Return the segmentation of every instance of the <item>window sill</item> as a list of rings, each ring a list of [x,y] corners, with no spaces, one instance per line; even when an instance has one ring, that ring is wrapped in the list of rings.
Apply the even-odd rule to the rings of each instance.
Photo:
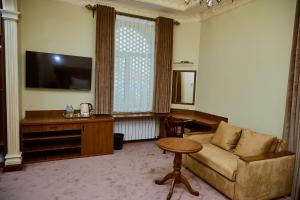
[[[163,117],[168,116],[168,113],[162,113],[164,114],[157,113],[147,112],[143,112],[141,113],[116,113],[112,114],[112,117],[117,119],[122,118],[138,118],[155,117]]]

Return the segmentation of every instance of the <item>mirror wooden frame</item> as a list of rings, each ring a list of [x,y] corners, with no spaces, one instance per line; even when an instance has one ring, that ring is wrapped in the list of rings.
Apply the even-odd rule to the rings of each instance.
[[[195,99],[196,83],[197,71],[195,70],[172,70],[172,91],[171,100],[171,104],[189,105],[194,105],[195,103]],[[173,84],[174,82],[173,81],[174,73],[176,72],[194,72],[194,80],[193,95],[193,99],[192,103],[176,102],[173,101],[173,87],[174,89]]]

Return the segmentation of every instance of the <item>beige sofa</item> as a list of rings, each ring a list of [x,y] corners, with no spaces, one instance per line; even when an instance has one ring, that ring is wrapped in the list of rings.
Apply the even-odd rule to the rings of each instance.
[[[282,140],[269,135],[262,134],[230,125],[222,121],[215,133],[187,133],[183,137],[202,143],[203,149],[197,153],[183,156],[183,165],[188,169],[231,199],[238,200],[254,200],[271,199],[289,195],[291,191],[295,158],[294,154],[284,150],[285,142]]]

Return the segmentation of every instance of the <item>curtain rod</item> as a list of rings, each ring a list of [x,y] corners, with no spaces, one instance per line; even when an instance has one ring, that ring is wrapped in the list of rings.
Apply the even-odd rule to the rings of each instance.
[[[117,10],[116,14],[124,16],[132,17],[151,21],[156,21],[156,19],[154,18],[147,17],[133,14],[121,12],[119,12]],[[85,7],[93,12],[93,16],[94,18],[94,13],[96,10],[96,5],[93,5],[89,4],[85,6]],[[174,25],[180,25],[180,22],[174,20]]]

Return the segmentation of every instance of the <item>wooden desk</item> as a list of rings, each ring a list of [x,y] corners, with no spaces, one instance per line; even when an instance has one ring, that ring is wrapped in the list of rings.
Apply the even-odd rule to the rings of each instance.
[[[228,122],[228,118],[227,118],[220,116],[210,114],[198,111],[191,110],[175,109],[171,109],[171,111],[170,115],[175,118],[179,119],[188,120],[192,120],[192,123],[189,124],[187,128],[194,129],[197,131],[212,131],[212,132],[216,130],[221,120],[222,121]]]
[[[159,137],[161,138],[165,137],[165,127],[164,123],[165,117],[170,116],[174,117],[178,119],[187,120],[191,120],[193,121],[187,124],[188,128],[192,130],[193,131],[215,131],[221,121],[226,121],[227,123],[228,119],[227,118],[202,112],[190,110],[176,109],[171,109],[171,113],[127,113],[113,114],[112,117],[116,120],[114,121],[119,121],[131,119],[136,118],[156,118],[160,121],[159,132]]]
[[[174,109],[173,109],[171,109],[171,116],[179,119],[183,119],[185,120],[190,119],[196,124],[202,125],[208,128],[207,132],[208,131],[215,131],[217,128],[220,122],[223,121],[228,122],[228,118],[220,116],[202,112],[193,110]]]
[[[198,124],[205,125],[212,127],[214,127],[218,126],[219,122],[220,121],[208,119],[202,116],[186,114],[177,114],[171,113],[171,116],[178,119],[188,120],[192,120],[193,122]]]
[[[23,155],[23,159],[25,163],[32,162],[53,160],[77,157],[109,154],[113,154],[113,118],[110,116],[94,116],[90,118],[83,118],[65,119],[62,115],[63,111],[32,111],[30,112],[26,112],[26,117],[21,122],[21,148]]]

